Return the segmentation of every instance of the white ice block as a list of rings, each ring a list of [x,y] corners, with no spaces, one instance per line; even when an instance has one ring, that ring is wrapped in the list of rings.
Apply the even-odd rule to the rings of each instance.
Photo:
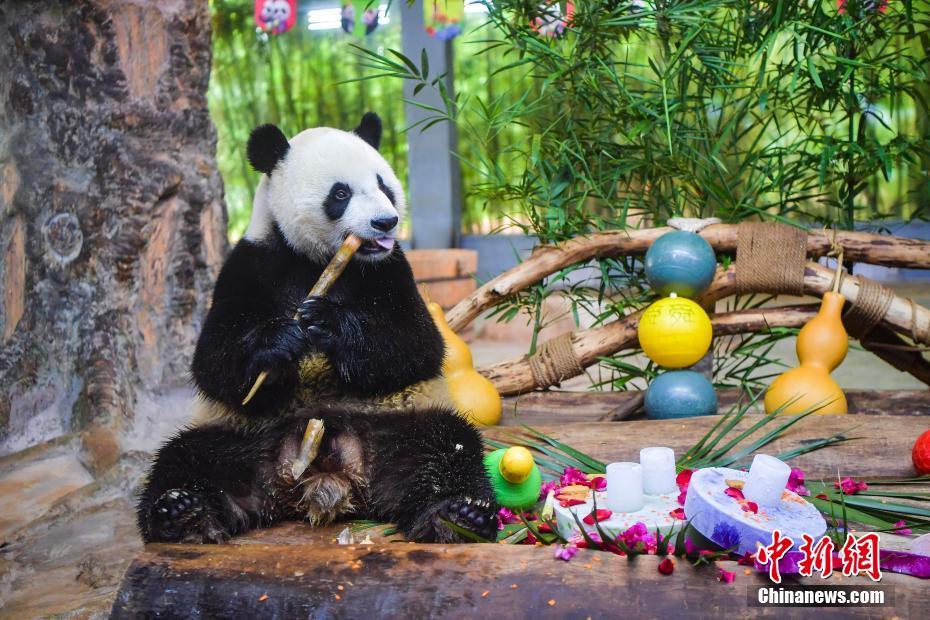
[[[754,553],[758,544],[767,545],[771,543],[773,530],[778,528],[782,535],[792,538],[797,548],[803,541],[802,534],[808,534],[817,541],[826,531],[826,521],[815,507],[793,492],[782,489],[779,501],[770,505],[758,504],[758,513],[745,510],[743,504],[726,492],[734,480],[746,483],[743,492],[748,488],[749,473],[738,470],[720,467],[700,469],[694,472],[690,481],[684,508],[685,515],[694,529],[723,548],[728,549],[733,548],[739,553]]]
[[[590,492],[584,504],[564,508],[557,501],[554,509],[559,533],[568,540],[581,535],[579,524],[590,534],[598,533],[598,528],[610,537],[618,536],[638,522],[644,523],[652,534],[657,530],[665,537],[681,530],[686,522],[672,514],[679,506],[677,499],[680,492],[676,489],[674,493],[663,495],[645,495],[643,508],[635,512],[614,512],[608,519],[599,520],[598,525],[585,523],[584,518],[591,514],[596,502],[598,510],[607,507],[606,492]]]
[[[791,468],[784,462],[774,457],[763,454],[756,454],[750,468],[748,479],[743,490],[745,498],[756,503],[761,506],[771,506],[780,502],[790,476]]]
[[[671,448],[663,447],[647,447],[640,450],[640,463],[642,467],[643,490],[646,495],[659,495],[677,492],[675,457],[674,452]]]
[[[632,513],[640,510],[644,507],[642,465],[637,463],[627,462],[609,463],[606,469],[607,487],[607,507],[613,512]]]

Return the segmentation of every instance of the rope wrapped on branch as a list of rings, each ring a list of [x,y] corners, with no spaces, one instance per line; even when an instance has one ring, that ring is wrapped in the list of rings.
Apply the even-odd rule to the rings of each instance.
[[[744,294],[762,291],[773,294],[803,295],[804,273],[807,251],[807,235],[804,230],[790,225],[773,222],[742,222],[738,227],[736,253],[736,282],[739,293]]]
[[[596,363],[600,357],[637,346],[636,327],[641,311],[596,328],[574,332],[565,341],[570,342],[573,355],[579,367],[586,368]],[[711,316],[715,335],[728,335],[758,331],[767,327],[800,327],[813,316],[813,310],[798,311],[797,309],[766,308],[752,311],[733,312]],[[895,332],[915,337],[915,343],[930,344],[930,310],[894,294],[881,321],[882,325]],[[537,383],[527,355],[522,357],[493,365],[479,370],[493,382],[502,395],[520,394],[553,384]],[[705,307],[737,293],[736,270],[732,265],[728,270],[719,269],[709,289],[698,301]],[[802,293],[809,295],[821,296],[833,287],[834,271],[816,263],[806,263]],[[848,275],[841,282],[838,292],[854,305],[866,279]],[[930,384],[930,373],[924,365],[911,374]],[[569,378],[562,375],[560,381]]]
[[[571,265],[595,258],[643,255],[657,238],[674,229],[667,227],[649,229],[599,232],[558,244],[537,247],[529,259],[484,284],[454,307],[446,316],[450,326],[455,331],[460,331],[483,312],[507,298],[550,275]],[[930,269],[930,242],[861,232],[810,230],[806,232],[806,254],[810,257],[825,256],[838,244],[843,247],[846,260],[892,267]],[[719,255],[738,251],[739,225],[716,224],[705,227],[699,234],[707,240]]]

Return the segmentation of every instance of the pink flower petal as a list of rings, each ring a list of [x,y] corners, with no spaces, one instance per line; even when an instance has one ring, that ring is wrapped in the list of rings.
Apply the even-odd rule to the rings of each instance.
[[[744,500],[745,498],[743,493],[741,490],[731,487],[727,487],[724,491],[725,494],[730,497],[739,500]]]
[[[730,571],[725,570],[720,567],[718,579],[723,582],[727,584],[732,584],[735,579],[735,573]]]
[[[564,546],[560,545],[555,545],[554,556],[555,559],[560,559],[564,561],[570,561],[578,552],[578,547],[575,545],[570,543]]]
[[[690,538],[686,538],[684,543],[686,555],[691,555],[695,553],[698,549],[697,547]]]
[[[544,500],[547,496],[549,491],[552,490],[557,495],[561,487],[557,481],[551,480],[553,481],[548,481],[542,484],[540,494],[538,500]]]
[[[674,561],[670,558],[666,556],[659,564],[657,568],[659,573],[666,576],[670,575],[674,572],[675,566]]]
[[[600,522],[604,521],[610,518],[612,514],[611,510],[603,509],[597,509],[583,518],[583,522],[590,525],[594,525],[595,521]]]
[[[805,478],[805,473],[799,468],[796,467],[792,469],[786,488],[790,491],[803,496],[809,496],[810,494],[809,490],[804,486]]]
[[[910,535],[913,533],[911,528],[906,527],[906,521],[900,520],[894,524],[896,528],[894,531],[894,533],[902,535]]]
[[[672,518],[680,520],[686,520],[684,509],[680,507],[673,510],[669,513]]]
[[[868,489],[868,485],[863,481],[856,481],[850,477],[847,477],[838,482],[834,482],[834,487],[842,491],[842,494],[851,495]]]
[[[589,482],[585,474],[580,469],[569,467],[565,469],[560,477],[560,481],[561,486],[569,486],[573,484],[581,484],[589,487]]]

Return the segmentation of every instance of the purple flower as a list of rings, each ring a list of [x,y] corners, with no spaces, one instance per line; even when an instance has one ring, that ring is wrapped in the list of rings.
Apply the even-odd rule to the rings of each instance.
[[[804,485],[805,475],[802,469],[794,467],[796,468],[792,468],[786,488],[790,491],[802,496],[809,496],[810,494],[809,490]]]
[[[564,546],[560,545],[555,545],[554,554],[554,559],[560,559],[564,561],[569,561],[578,553],[578,547],[574,544],[570,543]]]

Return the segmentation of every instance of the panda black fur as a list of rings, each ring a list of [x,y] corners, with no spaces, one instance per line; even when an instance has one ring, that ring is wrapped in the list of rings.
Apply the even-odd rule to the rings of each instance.
[[[257,191],[249,229],[227,258],[217,281],[212,304],[198,342],[192,366],[193,378],[204,398],[219,405],[226,415],[180,433],[159,449],[137,508],[140,531],[146,541],[220,542],[234,535],[281,520],[300,518],[319,524],[349,514],[395,522],[412,540],[452,542],[462,539],[442,522],[446,519],[488,538],[497,528],[493,492],[483,466],[481,435],[459,415],[436,407],[409,413],[364,413],[297,399],[298,361],[309,353],[324,354],[337,376],[341,392],[366,397],[392,393],[439,375],[445,346],[417,290],[411,270],[393,235],[405,209],[404,194],[395,174],[376,150],[382,133],[378,116],[368,112],[353,133],[323,127],[307,130],[288,140],[274,125],[256,128],[249,140],[248,159],[263,175]],[[325,298],[303,299],[345,237],[352,232],[366,241]],[[309,418],[323,419],[325,432],[319,456],[299,481],[289,478],[289,463],[296,455]],[[247,406],[240,404],[260,371],[269,370],[269,379]]]

